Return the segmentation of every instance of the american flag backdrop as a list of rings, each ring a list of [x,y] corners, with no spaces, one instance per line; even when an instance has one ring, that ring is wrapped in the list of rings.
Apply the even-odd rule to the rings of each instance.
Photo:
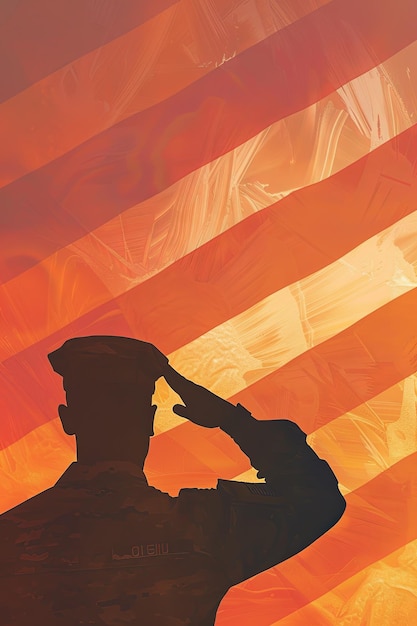
[[[347,501],[346,514],[332,530],[297,556],[229,591],[218,612],[217,626],[406,626],[417,622],[417,186],[417,1],[409,0],[2,0],[0,7],[0,353],[0,435],[1,511],[8,509],[52,485],[74,458],[74,442],[63,433],[56,410],[63,397],[60,378],[51,371],[46,355],[70,337],[94,334],[126,335],[154,343],[180,372],[234,402],[240,402],[259,419],[289,418],[309,434],[310,445],[333,467]],[[217,478],[257,480],[247,458],[225,434],[188,423],[171,413],[176,395],[160,380],[156,389],[157,423],[146,468],[150,483],[175,495],[181,487],[215,487]]]

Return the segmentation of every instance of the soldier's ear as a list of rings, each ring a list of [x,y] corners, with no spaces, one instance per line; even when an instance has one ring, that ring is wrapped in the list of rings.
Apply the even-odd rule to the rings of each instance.
[[[157,407],[156,405],[152,405],[151,408],[150,417],[149,432],[149,436],[153,436],[154,434],[154,418]]]
[[[73,421],[71,418],[71,410],[65,405],[60,404],[58,410],[59,416],[64,430],[67,435],[75,435],[75,430],[73,425]]]

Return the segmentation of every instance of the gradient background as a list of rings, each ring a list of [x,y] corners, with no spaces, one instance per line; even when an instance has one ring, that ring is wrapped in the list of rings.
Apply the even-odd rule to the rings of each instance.
[[[417,3],[413,0],[123,0],[3,0],[0,6],[0,295],[1,411],[0,440],[1,508],[2,512],[52,485],[74,458],[74,442],[62,432],[56,410],[63,397],[60,378],[51,371],[45,355],[73,335],[120,334],[154,342],[183,374],[249,409],[259,419],[292,418],[308,433],[311,446],[334,468],[348,503],[346,514],[332,530],[296,557],[232,589],[221,604],[216,626],[405,626],[417,620],[417,432],[416,405],[417,335],[415,313],[417,302]],[[217,477],[256,480],[247,459],[226,435],[187,423],[170,412],[176,396],[160,381],[156,389],[157,423],[146,470],[150,483],[175,495],[182,486],[215,487]]]

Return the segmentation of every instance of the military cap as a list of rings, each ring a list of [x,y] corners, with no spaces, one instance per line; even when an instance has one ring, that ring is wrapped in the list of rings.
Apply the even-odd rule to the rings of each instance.
[[[134,384],[145,378],[155,381],[162,375],[169,360],[152,344],[131,338],[115,336],[89,336],[69,339],[58,349],[47,355],[54,371],[64,377],[64,387],[82,382],[102,382],[128,384]]]

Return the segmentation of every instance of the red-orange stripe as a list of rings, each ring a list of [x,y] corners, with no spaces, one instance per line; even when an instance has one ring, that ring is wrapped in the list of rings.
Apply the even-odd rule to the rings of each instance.
[[[0,66],[0,102],[9,98],[54,71],[77,58],[133,29],[180,0],[156,0],[142,2],[135,0],[107,0],[104,6],[88,0],[25,0],[18,2],[3,2],[0,6],[0,39],[1,43]]]
[[[236,147],[275,121],[311,104],[411,43],[416,38],[417,4],[412,0],[386,0],[382,5],[376,0],[335,0],[249,49],[167,100],[125,120],[57,160],[1,189],[0,202],[2,206],[1,245],[7,260],[1,267],[1,278],[7,280],[129,207],[159,192],[187,174]],[[21,255],[32,248],[34,232],[43,234],[35,258]]]

